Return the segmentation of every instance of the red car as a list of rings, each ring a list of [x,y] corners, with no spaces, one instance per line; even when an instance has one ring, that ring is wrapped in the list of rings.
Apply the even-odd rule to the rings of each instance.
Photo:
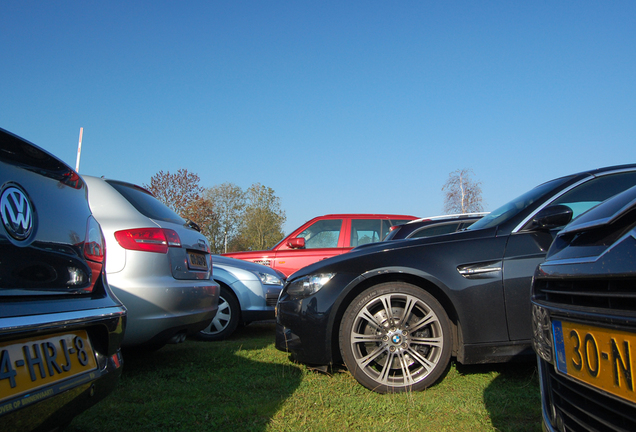
[[[407,215],[375,214],[332,214],[317,217],[309,221],[294,231],[269,250],[228,253],[223,255],[269,266],[278,270],[288,276],[301,268],[318,261],[347,252],[359,245],[381,241],[388,234],[391,226],[401,224],[417,218]]]

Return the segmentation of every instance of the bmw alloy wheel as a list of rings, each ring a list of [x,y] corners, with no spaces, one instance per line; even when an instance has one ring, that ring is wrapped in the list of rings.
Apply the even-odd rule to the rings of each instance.
[[[382,393],[410,390],[421,390],[433,384],[448,368],[450,357],[450,325],[444,309],[434,297],[417,287],[403,283],[386,283],[371,288],[359,295],[346,310],[340,330],[340,347],[347,368],[360,383],[369,389]]]

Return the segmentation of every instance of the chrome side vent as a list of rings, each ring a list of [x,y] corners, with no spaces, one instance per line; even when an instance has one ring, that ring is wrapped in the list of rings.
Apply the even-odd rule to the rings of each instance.
[[[494,262],[489,262],[463,265],[456,267],[459,274],[468,279],[500,278],[502,277],[502,268],[503,266],[502,261],[496,261]]]

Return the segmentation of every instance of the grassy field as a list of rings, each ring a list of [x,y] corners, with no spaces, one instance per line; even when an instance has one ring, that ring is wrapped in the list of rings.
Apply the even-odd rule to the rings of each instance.
[[[368,391],[356,382],[346,370],[336,370],[331,374],[318,373],[290,361],[288,355],[274,349],[274,324],[258,323],[240,329],[227,341],[211,343],[193,340],[177,345],[169,345],[154,353],[126,353],[123,376],[116,391],[106,399],[73,420],[67,432],[116,430],[137,431],[326,431],[343,430],[366,431],[540,431],[540,404],[538,380],[534,363],[479,366],[453,365],[444,380],[424,392],[382,395]]]

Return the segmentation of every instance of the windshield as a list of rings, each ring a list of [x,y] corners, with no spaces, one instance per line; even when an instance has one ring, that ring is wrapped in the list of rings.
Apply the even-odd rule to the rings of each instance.
[[[567,178],[560,178],[540,185],[534,188],[513,200],[509,202],[488,214],[467,228],[467,230],[477,230],[496,226],[514,217],[526,208],[535,202],[546,193],[552,190],[569,179]]]

